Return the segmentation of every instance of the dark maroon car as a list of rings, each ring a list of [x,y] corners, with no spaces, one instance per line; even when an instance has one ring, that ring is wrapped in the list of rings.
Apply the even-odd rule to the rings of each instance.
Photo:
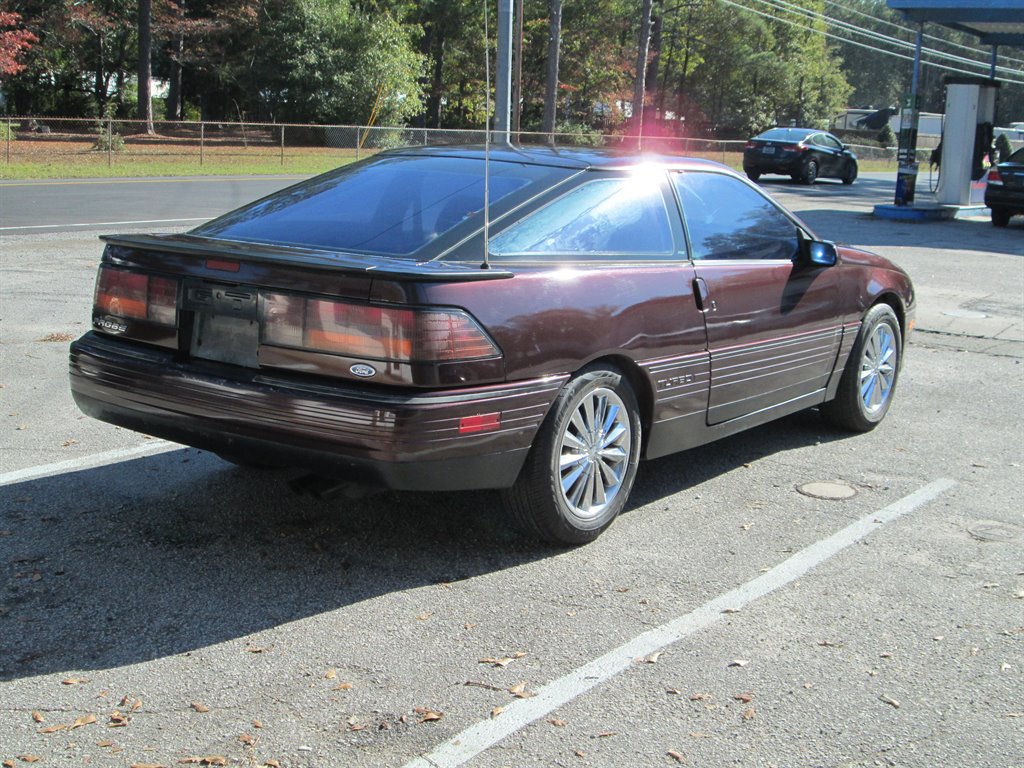
[[[302,468],[328,478],[407,490],[500,489],[517,524],[551,542],[574,544],[595,539],[625,505],[640,460],[687,449],[814,405],[841,427],[865,432],[880,423],[891,403],[914,310],[913,288],[905,272],[879,256],[824,241],[745,179],[717,163],[683,158],[629,158],[591,150],[491,150],[489,167],[489,227],[484,228],[484,151],[479,149],[436,148],[388,152],[293,186],[181,235],[108,236],[96,286],[93,329],[71,346],[71,388],[81,410],[101,420],[212,451],[236,463]]]

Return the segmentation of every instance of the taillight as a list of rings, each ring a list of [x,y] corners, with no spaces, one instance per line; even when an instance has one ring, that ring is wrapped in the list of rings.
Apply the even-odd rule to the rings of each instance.
[[[803,144],[787,144],[780,147],[784,151],[799,151],[805,148]]]
[[[745,145],[745,149],[752,149],[756,147],[757,145],[755,142],[751,141],[747,141]]]
[[[124,318],[147,320],[164,325],[175,326],[177,316],[177,280],[108,267],[101,267],[97,279],[94,302],[95,313]]]
[[[993,167],[988,171],[987,184],[1003,184],[1003,181],[997,167]]]
[[[472,317],[459,309],[418,309],[376,306],[264,292],[262,300],[263,340],[267,344],[300,348],[352,357],[404,362],[421,362],[467,360],[497,356],[501,352]]]

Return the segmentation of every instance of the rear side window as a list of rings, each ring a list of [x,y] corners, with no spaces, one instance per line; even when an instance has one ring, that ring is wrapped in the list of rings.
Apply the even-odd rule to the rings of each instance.
[[[580,185],[490,240],[490,253],[499,256],[561,256],[583,258],[633,258],[670,257],[674,252],[674,242],[661,184],[646,176],[596,179]]]
[[[675,184],[679,194],[691,247],[692,258],[705,260],[738,259],[790,260],[797,254],[799,243],[797,226],[763,195],[738,179],[719,173],[688,172],[675,174]]]
[[[469,158],[396,156],[346,167],[281,191],[195,229],[194,234],[224,239],[406,257],[463,223],[481,226],[484,195],[484,162]],[[492,205],[507,197],[512,203],[535,187],[543,188],[570,174],[563,169],[504,162],[491,162],[489,196]]]

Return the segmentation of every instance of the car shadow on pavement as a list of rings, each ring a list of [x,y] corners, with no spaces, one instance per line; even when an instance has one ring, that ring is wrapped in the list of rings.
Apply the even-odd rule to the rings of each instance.
[[[59,672],[113,668],[199,649],[386,594],[498,572],[561,552],[520,536],[508,527],[496,492],[433,493],[387,493],[355,500],[319,500],[291,492],[286,472],[239,469],[196,449],[182,449],[129,461],[0,487],[0,565],[4,573],[0,606],[0,681]],[[692,451],[646,463],[629,508],[679,492],[763,456],[844,436],[829,430],[815,412],[797,415],[700,449],[699,462]]]
[[[798,215],[815,232],[828,234],[829,239],[871,249],[890,247],[932,248],[957,259],[956,269],[963,268],[962,257],[964,252],[973,251],[1005,255],[1024,256],[1024,218],[1018,217],[1012,220],[1008,228],[994,228],[987,216],[945,221],[923,222],[893,221],[878,218],[862,211],[823,208],[798,211]]]

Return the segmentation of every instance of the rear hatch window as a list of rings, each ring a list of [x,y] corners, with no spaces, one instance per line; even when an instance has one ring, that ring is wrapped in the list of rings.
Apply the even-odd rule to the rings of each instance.
[[[482,226],[484,195],[484,162],[474,158],[390,156],[348,166],[293,186],[194,229],[193,234],[220,239],[404,257],[411,257],[437,238],[463,224],[468,230]],[[499,201],[514,205],[572,173],[567,169],[508,162],[491,162],[489,195],[492,206]]]

